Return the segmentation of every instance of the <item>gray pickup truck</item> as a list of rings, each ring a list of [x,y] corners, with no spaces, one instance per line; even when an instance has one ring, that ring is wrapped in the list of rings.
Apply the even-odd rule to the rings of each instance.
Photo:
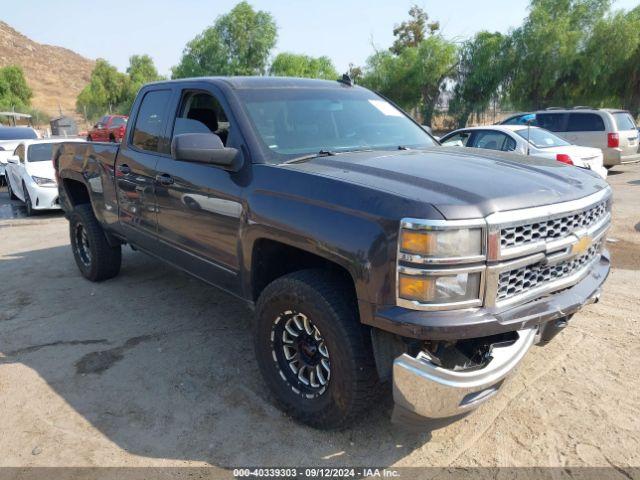
[[[122,244],[149,254],[243,300],[255,309],[254,344],[260,370],[279,407],[300,421],[319,428],[343,428],[368,409],[387,384],[392,383],[396,418],[407,421],[463,415],[494,396],[533,344],[546,344],[582,306],[597,301],[611,265],[604,241],[611,219],[611,189],[597,174],[553,161],[471,149],[443,148],[413,120],[386,99],[349,82],[247,77],[192,79],[148,84],[138,93],[122,143],[64,143],[54,156],[61,204],[70,223],[70,242],[79,271],[90,281],[103,281],[119,274]]]

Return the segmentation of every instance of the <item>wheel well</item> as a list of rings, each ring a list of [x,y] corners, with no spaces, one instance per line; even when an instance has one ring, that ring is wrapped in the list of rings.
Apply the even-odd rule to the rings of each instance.
[[[256,302],[262,290],[270,283],[281,276],[297,271],[309,269],[322,269],[334,272],[342,277],[351,290],[354,300],[356,296],[355,285],[352,277],[346,269],[338,264],[320,256],[279,242],[266,239],[260,239],[254,245],[252,259],[252,298]]]
[[[85,185],[78,181],[70,179],[64,179],[63,183],[65,190],[67,193],[72,206],[76,206],[82,204],[90,203],[90,199],[88,191]]]

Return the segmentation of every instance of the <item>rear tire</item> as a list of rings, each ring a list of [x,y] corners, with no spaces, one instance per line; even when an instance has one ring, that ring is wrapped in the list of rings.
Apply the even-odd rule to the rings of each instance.
[[[97,282],[109,279],[118,275],[121,265],[121,245],[113,246],[109,245],[105,233],[95,217],[90,204],[82,204],[75,207],[69,216],[71,246],[77,266],[84,277],[93,282]]]
[[[89,142],[92,142],[93,140],[91,136],[89,135],[86,140]]]
[[[302,423],[321,429],[340,429],[349,425],[371,406],[378,382],[372,350],[366,328],[359,322],[355,300],[349,293],[349,286],[341,276],[323,270],[305,270],[286,275],[272,282],[261,294],[256,309],[255,347],[259,368],[280,409]]]

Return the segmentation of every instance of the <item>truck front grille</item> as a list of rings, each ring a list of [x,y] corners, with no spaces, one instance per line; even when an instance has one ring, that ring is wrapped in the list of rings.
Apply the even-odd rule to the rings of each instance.
[[[532,289],[546,286],[557,280],[561,280],[567,278],[585,268],[599,255],[603,244],[603,240],[593,244],[583,255],[552,265],[546,265],[544,261],[500,273],[498,279],[497,300],[500,301],[506,300],[524,293]]]
[[[604,218],[608,214],[607,200],[605,200],[583,211],[551,219],[542,220],[537,222],[503,228],[500,231],[500,241],[502,250],[514,247],[519,247],[530,243],[553,240],[563,238],[582,228],[588,228]]]

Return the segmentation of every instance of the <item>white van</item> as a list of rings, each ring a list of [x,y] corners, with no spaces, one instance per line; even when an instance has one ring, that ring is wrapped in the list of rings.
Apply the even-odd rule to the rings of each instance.
[[[572,109],[560,109],[552,108],[535,113],[535,125],[551,131],[573,144],[577,145],[600,148],[603,152],[604,164],[607,168],[620,164],[640,161],[639,132],[629,111],[612,109],[598,109],[583,107],[577,107]]]

